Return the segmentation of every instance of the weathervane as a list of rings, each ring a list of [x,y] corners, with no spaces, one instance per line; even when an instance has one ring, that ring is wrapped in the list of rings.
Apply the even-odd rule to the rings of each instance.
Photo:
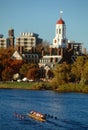
[[[60,11],[60,17],[62,18],[63,11]]]

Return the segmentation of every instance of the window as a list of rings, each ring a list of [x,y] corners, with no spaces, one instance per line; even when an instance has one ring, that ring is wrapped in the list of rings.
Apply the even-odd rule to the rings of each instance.
[[[57,40],[54,40],[55,43],[57,43]]]
[[[1,43],[2,46],[4,46],[4,43]]]
[[[34,41],[34,39],[32,38],[29,40]]]
[[[27,38],[24,38],[24,41],[27,41]]]
[[[18,38],[19,43],[20,42],[20,38]]]
[[[27,48],[26,44],[24,47]]]
[[[61,29],[59,29],[59,34],[61,34]]]
[[[24,44],[27,44],[27,42],[24,42]]]

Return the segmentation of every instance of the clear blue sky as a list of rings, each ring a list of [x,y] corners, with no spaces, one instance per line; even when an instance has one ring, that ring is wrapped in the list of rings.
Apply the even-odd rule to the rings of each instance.
[[[52,43],[53,39],[55,36],[55,29],[56,21],[60,18],[60,14],[59,13],[61,9],[63,12],[63,20],[65,21],[66,25],[66,35],[68,39],[73,40],[84,43],[84,47],[86,47],[88,51],[88,0],[0,0],[0,33],[4,34],[4,37],[7,37],[9,27],[10,28],[14,28],[15,32],[15,37],[20,35],[20,32],[33,32],[38,33],[40,38],[43,38],[43,40],[46,40]]]

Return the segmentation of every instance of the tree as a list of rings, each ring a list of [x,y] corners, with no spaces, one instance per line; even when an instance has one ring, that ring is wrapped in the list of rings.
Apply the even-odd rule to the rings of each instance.
[[[22,65],[23,65],[23,61],[21,60],[10,60],[10,64],[9,62],[10,65],[9,66],[14,70],[14,74],[19,73],[19,71]]]
[[[0,49],[0,61],[2,61],[6,59],[11,59],[11,57],[14,51],[14,49],[10,48],[5,48],[7,49],[1,48]]]
[[[2,73],[2,80],[7,81],[12,80],[13,76],[13,69],[9,67],[7,68],[5,68]]]
[[[83,67],[84,69],[84,65],[86,61],[87,57],[85,56],[80,56],[78,57],[77,57],[76,61],[73,63],[71,71],[72,79],[74,79],[75,82],[80,82],[81,78],[82,78],[82,74],[84,70]]]
[[[20,74],[25,77],[26,76],[27,76],[28,71],[31,69],[35,68],[39,68],[37,64],[30,63],[32,64],[28,63],[30,64],[23,64],[21,68],[20,69]]]
[[[37,80],[39,77],[39,72],[38,74],[39,70],[38,68],[32,68],[30,69],[29,69],[26,75],[26,76],[28,79]]]
[[[49,54],[49,47],[50,43],[46,41],[43,41],[43,42],[37,45],[36,47],[36,51],[41,53],[42,49],[44,50],[45,54]]]
[[[54,77],[52,80],[52,84],[56,85],[56,86],[67,83],[70,81],[71,75],[70,74],[71,66],[65,62],[61,64],[58,64],[53,71]]]
[[[24,77],[25,77],[29,69],[29,64],[23,64],[20,69],[20,74]]]
[[[3,66],[0,62],[0,80],[2,80],[2,76]]]
[[[83,84],[88,84],[88,60],[87,60],[83,67],[83,71],[81,75],[81,79],[80,83]]]
[[[0,48],[0,80],[2,80],[2,73],[4,70],[5,69],[9,67],[10,65],[11,56],[12,56],[14,49],[13,48],[9,48],[5,49],[4,48]]]

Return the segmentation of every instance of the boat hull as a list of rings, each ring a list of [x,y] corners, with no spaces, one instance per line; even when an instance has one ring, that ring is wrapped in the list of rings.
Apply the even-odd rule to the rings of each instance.
[[[39,121],[44,122],[47,120],[45,119],[40,117],[32,114],[28,114],[28,116],[34,119]]]

